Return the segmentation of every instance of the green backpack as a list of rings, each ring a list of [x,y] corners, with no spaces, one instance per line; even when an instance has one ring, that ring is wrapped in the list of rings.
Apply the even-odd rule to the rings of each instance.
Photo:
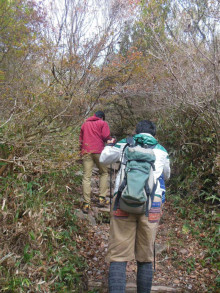
[[[153,171],[155,170],[154,163],[156,158],[152,149],[152,146],[146,145],[136,145],[134,141],[133,137],[127,138],[127,143],[123,151],[122,161],[124,157],[125,166],[124,171],[124,176],[122,176],[122,180],[119,187],[115,202],[114,209],[115,210],[118,208],[129,213],[138,214],[146,214],[148,217],[148,212],[152,204],[157,184],[155,181]]]

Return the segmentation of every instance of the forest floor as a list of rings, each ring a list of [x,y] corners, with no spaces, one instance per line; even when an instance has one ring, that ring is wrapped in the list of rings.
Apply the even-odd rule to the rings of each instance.
[[[164,206],[163,213],[158,230],[156,241],[156,270],[154,274],[152,292],[196,292],[200,293],[207,292],[220,292],[216,289],[210,289],[216,277],[216,269],[213,269],[207,262],[204,266],[205,249],[200,244],[192,235],[182,219],[179,216],[172,202],[167,201]],[[87,261],[88,267],[85,273],[85,281],[88,285],[86,292],[106,292],[108,271],[108,265],[105,261],[108,243],[109,231],[109,206],[105,209],[98,209],[95,203],[96,198],[95,194],[98,194],[97,184],[93,182],[93,198],[92,211],[90,215],[83,217],[89,221],[90,225],[88,229],[88,234],[83,245],[80,246],[80,253]],[[136,277],[136,263],[134,261],[127,264],[127,292],[136,292],[136,287],[135,283]]]

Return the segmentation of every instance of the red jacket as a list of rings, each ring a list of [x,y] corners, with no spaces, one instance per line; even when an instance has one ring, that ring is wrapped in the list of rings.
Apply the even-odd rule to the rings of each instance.
[[[95,116],[95,115],[93,116],[88,118],[84,124],[82,125],[80,133],[80,146],[81,152],[82,154],[89,153],[101,153],[104,148],[105,144],[105,142],[109,139],[111,139],[110,134],[110,130],[107,122],[104,121],[100,118]]]

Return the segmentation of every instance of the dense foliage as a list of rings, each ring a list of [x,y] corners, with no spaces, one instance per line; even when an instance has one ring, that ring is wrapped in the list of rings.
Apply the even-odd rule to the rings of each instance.
[[[208,231],[202,238],[211,264],[215,266],[219,256],[216,217],[219,210],[220,168],[219,141],[220,58],[219,21],[219,0],[192,1],[184,0],[164,0],[136,1],[122,0],[100,1],[92,0],[78,1],[68,0],[63,3],[53,0],[49,8],[35,0],[0,0],[0,186],[1,225],[0,234],[0,284],[6,292],[24,292],[28,288],[38,291],[47,290],[56,292],[81,287],[82,272],[86,265],[82,257],[78,256],[78,238],[86,234],[86,230],[74,213],[74,203],[78,203],[80,195],[80,178],[76,174],[79,169],[78,136],[80,124],[96,109],[104,109],[113,134],[118,138],[133,133],[136,123],[141,119],[152,119],[157,125],[157,135],[161,143],[169,150],[172,166],[172,176],[169,188],[170,197],[183,218],[189,220],[192,231],[199,216],[199,229]],[[188,209],[189,205],[194,207],[195,215]]]

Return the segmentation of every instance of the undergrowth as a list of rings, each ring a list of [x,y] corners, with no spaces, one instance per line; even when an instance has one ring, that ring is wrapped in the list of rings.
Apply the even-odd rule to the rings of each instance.
[[[78,237],[85,237],[87,229],[86,224],[80,221],[74,213],[75,209],[79,202],[79,190],[81,182],[81,176],[77,174],[79,167],[75,166],[64,171],[54,171],[49,174],[35,174],[27,176],[25,174],[17,173],[10,174],[6,177],[1,177],[0,200],[1,213],[0,218],[1,225],[0,230],[0,284],[1,292],[27,292],[28,289],[32,292],[70,292],[78,292],[83,286],[83,276],[86,265],[84,258],[80,256],[79,252]]]
[[[184,197],[179,194],[168,194],[168,200],[172,203],[175,208],[177,212],[179,217],[183,220],[183,225],[182,229],[187,232],[191,234],[193,238],[197,239],[201,246],[203,247],[204,255],[200,260],[200,264],[205,268],[209,267],[213,268],[216,272],[220,270],[220,261],[219,236],[220,232],[219,221],[219,215],[220,217],[218,206],[214,206],[209,204],[205,204],[202,202],[196,201],[192,196]],[[193,257],[188,264],[187,267],[188,271],[194,270],[194,262]],[[217,273],[215,283],[215,288],[220,288],[220,277]]]

